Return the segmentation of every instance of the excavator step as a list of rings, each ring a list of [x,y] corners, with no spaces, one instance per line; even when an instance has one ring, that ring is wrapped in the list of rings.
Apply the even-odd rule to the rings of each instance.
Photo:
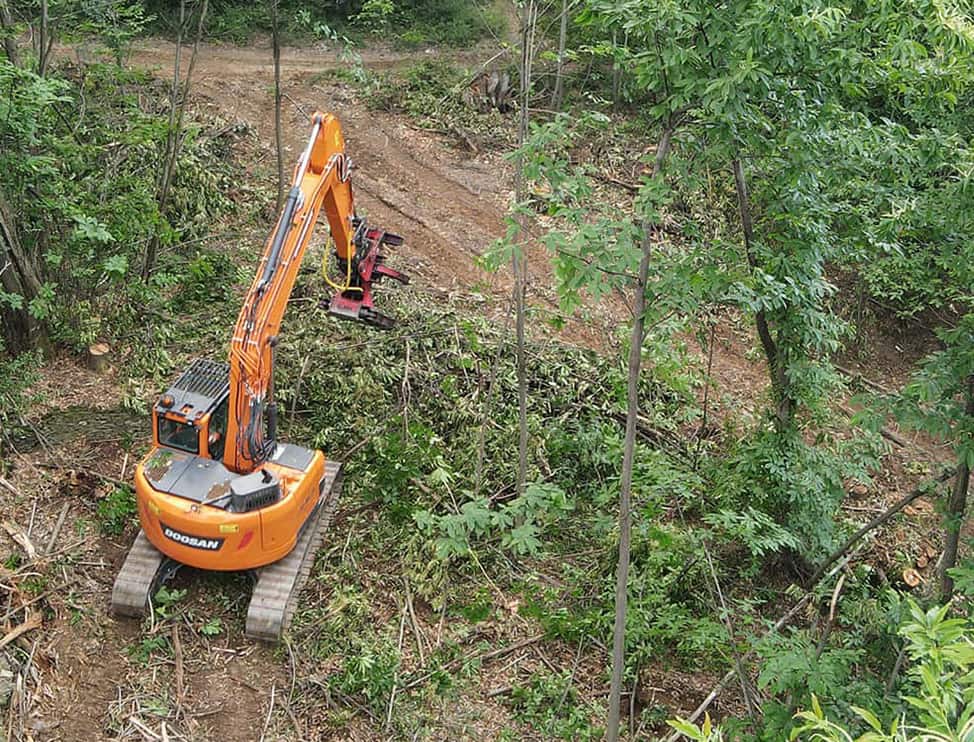
[[[277,642],[290,624],[301,590],[307,579],[314,564],[316,554],[324,538],[341,494],[341,463],[328,461],[326,465],[326,472],[321,497],[315,511],[309,516],[294,548],[286,557],[259,570],[257,582],[254,587],[246,619],[246,635],[252,638],[273,642]]]

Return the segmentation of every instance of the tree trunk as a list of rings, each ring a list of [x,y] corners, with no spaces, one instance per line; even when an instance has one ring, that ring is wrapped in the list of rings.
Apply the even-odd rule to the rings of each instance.
[[[86,362],[89,369],[96,373],[101,374],[105,373],[110,368],[109,363],[111,356],[111,351],[110,346],[104,343],[96,343],[88,347]]]
[[[283,204],[285,187],[284,178],[283,143],[281,110],[282,104],[282,94],[280,76],[280,61],[281,53],[279,35],[278,0],[271,0],[272,18],[272,41],[274,68],[275,92],[275,137],[277,160],[278,182],[276,210],[279,214]]]
[[[170,109],[167,129],[166,148],[158,185],[158,199],[160,214],[164,216],[164,209],[167,201],[170,178],[170,172],[174,158],[174,140],[175,124],[179,93],[182,44],[185,19],[185,0],[181,0],[175,47],[173,74],[170,93]],[[155,231],[147,244],[143,259],[141,275],[143,282],[147,282],[153,270],[159,245],[159,237]]]
[[[619,61],[613,58],[612,71],[612,100],[613,108],[617,108],[619,103],[620,73]],[[614,50],[617,49],[617,32],[614,28],[612,38],[612,46]]]
[[[164,217],[167,210],[172,181],[182,141],[182,129],[185,110],[191,87],[191,82],[203,30],[209,0],[203,0],[200,8],[195,38],[185,83],[180,98],[180,69],[182,29],[185,18],[185,0],[180,1],[180,22],[177,37],[173,82],[171,92],[169,126],[167,141],[166,156],[160,178],[158,202],[160,215]],[[158,233],[154,233],[147,245],[142,266],[142,281],[147,282],[152,274],[160,242]]]
[[[32,320],[26,308],[26,299],[23,308],[17,309],[4,305],[0,307],[0,318],[3,330],[2,341],[6,349],[14,353],[24,350],[30,346],[32,332],[31,328]],[[5,253],[0,258],[0,287],[6,293],[24,297],[26,293],[12,264]]]
[[[661,239],[658,225],[643,221],[642,226],[642,255],[633,299],[634,315],[628,364],[627,411],[620,489],[619,530],[619,547],[616,582],[611,684],[606,738],[608,742],[617,742],[619,734],[621,692],[623,679],[628,580],[631,538],[631,495],[636,431],[639,413],[638,383],[640,374],[645,322],[646,290],[653,245]],[[672,141],[673,125],[666,125],[657,148],[652,177],[657,179],[660,175]]]
[[[39,292],[41,288],[41,282],[37,268],[20,243],[18,230],[14,213],[4,193],[0,190],[0,236],[2,240],[1,246],[12,263],[13,268],[27,293],[26,299],[34,298]]]
[[[43,329],[27,310],[27,305],[42,290],[38,269],[20,243],[18,230],[14,213],[7,200],[4,193],[0,190],[0,284],[5,292],[18,295],[23,298],[23,307],[19,309],[7,308],[3,310],[3,320],[4,336],[10,349],[16,352],[36,344],[43,345],[45,340]]]
[[[562,0],[562,8],[560,20],[559,41],[555,81],[551,102],[551,108],[556,111],[559,110],[562,102],[563,88],[563,74],[567,32],[567,25],[569,5],[569,0]]]
[[[767,363],[776,406],[776,426],[779,432],[791,426],[794,410],[794,401],[792,397],[785,367],[780,351],[773,337],[768,319],[764,309],[756,311],[755,320],[758,334]],[[742,226],[746,257],[752,272],[757,266],[753,250],[753,225],[749,207],[748,191],[741,158],[735,158],[732,162]]]
[[[18,63],[18,59],[16,39],[12,36],[14,25],[13,19],[6,0],[0,0],[0,30],[5,31],[4,42],[4,49],[7,57],[11,64],[16,67]]]
[[[940,567],[941,599],[945,604],[953,597],[954,583],[948,571],[956,565],[960,535],[965,515],[970,478],[970,467],[968,466],[966,452],[962,446],[958,462],[953,488],[946,510],[945,547]],[[966,394],[965,415],[968,419],[974,419],[974,374],[968,378]]]
[[[53,45],[53,37],[50,30],[49,11],[47,0],[41,0],[41,13],[40,28],[38,46],[38,75],[42,77],[46,74],[47,67],[49,62],[50,53]]]
[[[519,432],[517,493],[523,493],[527,475],[528,441],[527,416],[527,386],[525,349],[526,275],[528,265],[525,234],[526,226],[525,218],[520,212],[518,216],[519,228],[518,242],[512,258],[515,285],[516,337],[516,359],[519,411]],[[534,0],[529,0],[525,8],[522,22],[521,45],[518,144],[522,146],[527,136],[529,118],[529,103],[533,56],[533,39],[537,10]],[[524,188],[523,159],[520,155],[517,161],[515,179],[515,198],[518,208],[525,198]]]

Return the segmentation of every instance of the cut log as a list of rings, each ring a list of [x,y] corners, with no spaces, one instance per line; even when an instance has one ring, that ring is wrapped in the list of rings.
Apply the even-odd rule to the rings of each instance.
[[[100,374],[104,373],[109,369],[110,351],[110,347],[104,343],[97,343],[89,346],[87,354],[87,365],[90,370]]]

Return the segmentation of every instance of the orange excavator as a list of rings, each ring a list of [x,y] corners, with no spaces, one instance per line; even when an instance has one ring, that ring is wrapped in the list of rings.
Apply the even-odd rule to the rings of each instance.
[[[385,277],[407,284],[408,276],[385,266],[381,247],[402,245],[401,237],[372,227],[355,213],[350,178],[350,163],[339,123],[333,115],[316,112],[312,118],[312,134],[295,170],[292,185],[233,330],[228,365],[204,359],[195,360],[157,401],[152,409],[153,447],[135,471],[135,489],[141,529],[114,583],[111,608],[119,615],[140,616],[147,611],[152,594],[183,565],[218,571],[252,571],[256,579],[245,623],[249,637],[277,641],[289,622],[301,587],[308,574],[340,494],[341,464],[327,459],[322,452],[278,441],[273,378],[279,327],[301,263],[322,207],[329,223],[342,279],[327,279],[337,293],[324,303],[332,315],[388,329],[394,320],[374,310],[371,285]]]

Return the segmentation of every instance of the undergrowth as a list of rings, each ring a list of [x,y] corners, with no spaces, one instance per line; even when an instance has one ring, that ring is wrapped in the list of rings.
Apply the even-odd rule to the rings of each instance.
[[[385,42],[409,48],[431,45],[464,47],[484,39],[504,36],[507,21],[490,0],[358,0],[335,3],[303,3],[292,0],[283,0],[279,5],[279,23],[283,42],[290,44],[304,44],[316,42]],[[215,40],[240,45],[249,43],[258,35],[271,34],[272,16],[269,4],[244,2],[240,0],[215,0],[210,3],[205,37]],[[156,0],[148,0],[145,5],[152,18],[148,28],[149,32],[173,35],[178,17],[178,6]]]
[[[366,71],[365,75],[353,80],[363,94],[366,105],[375,110],[406,114],[424,129],[452,137],[459,148],[468,150],[475,149],[507,150],[514,145],[516,121],[512,113],[502,113],[495,108],[481,109],[470,97],[472,72],[449,61],[433,59],[418,62],[401,70],[385,72]]]

